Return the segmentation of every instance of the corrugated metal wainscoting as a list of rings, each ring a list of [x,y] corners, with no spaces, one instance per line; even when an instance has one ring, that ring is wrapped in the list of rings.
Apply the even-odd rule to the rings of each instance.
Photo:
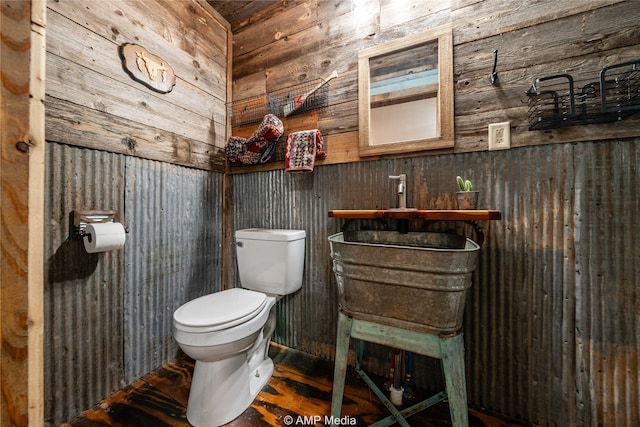
[[[178,348],[173,339],[172,312],[185,301],[221,289],[222,193],[222,175],[205,171],[99,151],[48,143],[47,158],[45,253],[46,271],[45,300],[45,419],[48,426],[59,425],[108,395],[173,358]],[[96,254],[87,254],[81,240],[70,236],[70,213],[77,209],[117,210],[129,231],[124,249]]]
[[[456,174],[472,180],[480,193],[480,207],[501,209],[504,220],[481,224],[486,236],[468,299],[464,325],[469,403],[540,425],[631,426],[639,425],[640,321],[638,306],[640,295],[640,219],[640,140],[633,140],[538,146],[499,151],[384,160],[318,167],[312,174],[289,174],[281,170],[233,176],[235,229],[253,227],[306,229],[307,235],[305,278],[302,290],[281,300],[278,307],[278,325],[274,341],[326,358],[333,358],[337,312],[337,288],[331,269],[327,237],[341,229],[342,221],[326,217],[329,209],[370,209],[396,206],[395,186],[387,175],[403,173],[408,174],[408,206],[423,208],[455,208]],[[416,384],[429,388],[441,387],[440,371],[433,361],[418,357],[415,375]],[[366,369],[384,376],[388,373],[389,349],[370,345],[366,348]]]

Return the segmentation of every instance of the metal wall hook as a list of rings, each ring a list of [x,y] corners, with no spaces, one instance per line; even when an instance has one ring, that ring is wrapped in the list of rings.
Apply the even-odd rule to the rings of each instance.
[[[497,81],[498,77],[496,69],[497,65],[498,54],[498,50],[497,49],[493,51],[494,57],[493,71],[492,72],[489,77],[489,80],[492,85],[495,85]]]

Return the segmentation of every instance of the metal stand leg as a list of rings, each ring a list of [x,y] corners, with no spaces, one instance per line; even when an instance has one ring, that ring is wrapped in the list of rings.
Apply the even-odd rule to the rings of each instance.
[[[339,314],[336,343],[336,349],[333,386],[331,413],[333,419],[338,419],[340,415],[343,398],[349,345],[352,320],[353,319],[339,312]]]
[[[441,362],[445,379],[446,391],[448,396],[450,412],[453,427],[468,427],[468,414],[465,373],[464,356],[464,345],[462,333],[450,338],[441,338],[440,343],[442,351],[442,357]]]
[[[468,417],[465,372],[463,335],[461,333],[444,337],[433,334],[413,331],[352,318],[340,312],[338,322],[331,413],[334,420],[340,418],[343,396],[350,338],[386,345],[441,359],[442,372],[445,379],[446,390],[401,411],[397,410],[394,406],[360,367],[362,355],[362,343],[358,342],[356,370],[369,387],[393,414],[373,425],[380,427],[398,423],[403,426],[409,426],[405,418],[429,407],[448,397],[451,417],[453,427],[468,427]]]

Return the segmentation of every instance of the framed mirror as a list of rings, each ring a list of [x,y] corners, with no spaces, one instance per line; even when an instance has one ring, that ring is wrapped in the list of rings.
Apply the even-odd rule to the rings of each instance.
[[[361,157],[448,148],[454,147],[453,68],[453,47],[451,25],[446,25],[391,41],[359,52],[358,65],[359,111],[359,153]]]

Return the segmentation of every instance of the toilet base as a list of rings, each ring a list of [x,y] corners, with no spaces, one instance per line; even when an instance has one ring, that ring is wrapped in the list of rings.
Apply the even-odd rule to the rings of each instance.
[[[251,400],[247,406],[248,407],[258,394],[266,385],[269,381],[273,373],[274,369],[274,364],[271,359],[267,358],[251,373],[250,382]]]
[[[196,361],[193,374],[187,409],[187,419],[194,427],[217,427],[233,420],[245,411],[251,404],[257,395],[270,379],[274,368],[273,362],[270,358],[266,359],[250,372],[246,353],[242,353],[236,356],[221,361],[209,362]],[[224,381],[220,382],[223,377]]]

